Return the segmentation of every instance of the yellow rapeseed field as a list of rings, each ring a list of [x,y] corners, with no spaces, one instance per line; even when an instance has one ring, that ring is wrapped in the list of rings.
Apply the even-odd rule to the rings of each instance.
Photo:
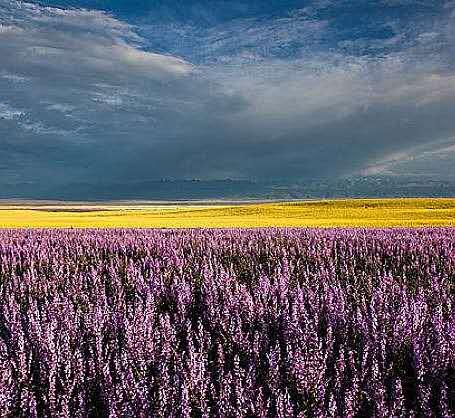
[[[299,202],[206,206],[202,205],[140,206],[0,206],[0,228],[55,228],[59,227],[90,228],[138,227],[145,228],[175,228],[288,227],[410,227],[433,226],[455,226],[455,199],[354,199],[352,200],[328,200]]]

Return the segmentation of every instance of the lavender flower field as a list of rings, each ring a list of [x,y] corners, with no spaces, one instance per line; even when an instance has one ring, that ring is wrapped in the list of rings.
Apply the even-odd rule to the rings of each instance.
[[[0,235],[0,411],[2,417],[361,417],[455,416],[455,233],[452,229],[421,229],[367,230],[258,229],[254,230],[4,230]]]

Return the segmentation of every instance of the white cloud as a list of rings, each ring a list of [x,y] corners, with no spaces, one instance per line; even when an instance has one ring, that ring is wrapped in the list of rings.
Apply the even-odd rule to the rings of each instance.
[[[50,104],[46,106],[46,109],[53,111],[57,111],[62,113],[67,114],[75,110],[75,107],[71,105],[58,103],[53,103],[55,104]]]
[[[16,74],[12,74],[4,73],[6,74],[2,74],[0,77],[11,82],[16,83],[24,83],[30,80],[29,78],[25,77]]]
[[[123,105],[123,101],[120,95],[109,95],[102,93],[95,93],[94,98],[93,96],[92,100],[99,103],[103,103],[112,106],[121,106]]]
[[[136,34],[133,27],[102,12],[76,9],[64,10],[15,1],[0,0],[0,32],[3,36],[0,53],[6,58],[2,65],[20,67],[25,73],[30,66],[40,66],[57,71],[62,68],[66,71],[83,72],[95,75],[101,71],[105,72],[107,77],[115,77],[116,74],[149,78],[156,80],[164,80],[189,74],[193,68],[190,64],[179,58],[146,52],[140,49],[141,38]],[[5,27],[2,20],[14,23]]]
[[[22,32],[22,29],[17,26],[13,25],[0,24],[0,36],[3,34],[8,34],[17,33],[15,34]]]
[[[26,115],[23,111],[16,109],[13,108],[7,104],[3,103],[0,103],[0,119],[9,120],[14,120],[20,118],[20,117]]]
[[[160,75],[172,74],[178,76],[188,75],[192,71],[192,66],[188,63],[181,59],[174,57],[157,54],[143,51],[125,44],[118,44],[111,47],[111,57],[117,58],[119,62],[122,62],[131,68],[131,70],[140,72],[146,75],[153,75],[154,72]]]
[[[68,131],[64,129],[59,129],[55,127],[49,126],[44,123],[40,121],[34,121],[28,113],[24,110],[18,109],[11,106],[5,103],[0,103],[0,120],[12,121],[16,123],[16,126],[25,131],[29,131],[35,134],[40,135],[49,135],[49,134],[61,136],[69,134],[74,134],[75,132]]]

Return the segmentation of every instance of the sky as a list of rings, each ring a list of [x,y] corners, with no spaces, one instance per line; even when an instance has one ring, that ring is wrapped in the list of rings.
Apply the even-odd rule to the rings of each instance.
[[[25,184],[40,183],[56,188],[75,183],[116,184],[120,187],[160,179],[230,179],[292,183],[310,179],[367,176],[425,176],[445,180],[454,178],[455,148],[455,0],[226,0],[55,0],[31,2],[0,0],[0,184],[19,190]]]

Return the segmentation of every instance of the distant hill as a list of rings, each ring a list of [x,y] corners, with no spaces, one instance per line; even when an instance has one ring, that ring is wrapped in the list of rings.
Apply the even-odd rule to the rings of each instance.
[[[226,179],[222,180],[156,180],[126,183],[106,183],[100,182],[95,184],[77,183],[49,186],[38,183],[7,184],[2,185],[0,180],[0,199],[35,199],[81,201],[138,200],[197,200],[224,199],[228,200],[267,199],[285,199],[364,197],[455,197],[455,179],[443,181],[425,177],[377,177],[370,176],[335,179],[314,179],[291,184],[284,181],[266,182],[235,180]]]

